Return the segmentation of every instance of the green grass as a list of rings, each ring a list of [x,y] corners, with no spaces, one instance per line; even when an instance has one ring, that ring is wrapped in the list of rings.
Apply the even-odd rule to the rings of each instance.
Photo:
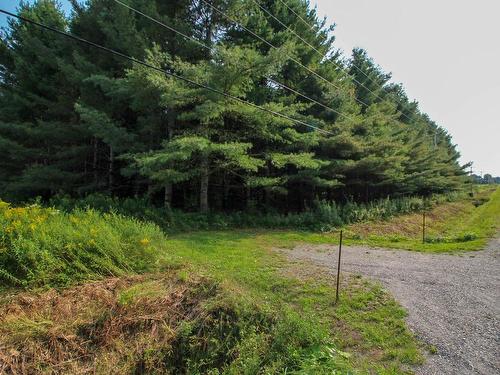
[[[31,287],[57,285],[68,285],[82,280],[95,279],[113,275],[121,275],[152,270],[160,260],[160,249],[165,249],[166,237],[158,226],[113,214],[102,214],[92,210],[77,210],[70,214],[36,205],[24,207],[11,207],[6,203],[0,201],[0,279],[4,285]]]
[[[284,232],[235,231],[231,232],[202,232],[172,236],[169,243],[177,256],[196,270],[212,276],[246,300],[276,311],[283,310],[292,316],[299,314],[300,318],[293,319],[314,328],[322,344],[312,349],[309,360],[302,362],[308,368],[299,373],[324,373],[328,370],[348,371],[372,369],[379,373],[402,373],[407,370],[407,366],[422,363],[422,357],[418,343],[405,326],[403,309],[377,285],[355,278],[346,280],[339,304],[334,306],[335,295],[332,280],[321,272],[304,264],[291,264],[272,249],[276,246],[292,245],[297,238],[303,239],[303,233],[287,233],[283,241]],[[332,356],[335,360],[331,363],[324,361]]]
[[[427,214],[426,227],[426,243],[422,242],[422,214],[407,215],[390,219],[384,223],[353,225],[347,228],[347,243],[386,247],[428,252],[446,252],[479,250],[484,248],[489,241],[500,230],[500,188],[487,187],[480,190],[474,197],[451,203],[446,203],[436,207]]]
[[[299,243],[338,244],[338,232],[325,233],[291,230],[260,230],[204,231],[165,236],[157,226],[121,216],[82,209],[67,213],[35,206],[12,208],[3,203],[0,208],[0,274],[5,282],[30,288],[41,286],[65,286],[87,280],[149,272],[151,276],[127,284],[105,301],[108,310],[98,310],[87,330],[96,334],[107,320],[114,327],[140,319],[130,327],[137,352],[124,351],[127,341],[120,336],[113,338],[114,352],[99,354],[109,359],[109,369],[119,362],[128,369],[134,368],[136,362],[145,368],[157,369],[162,363],[172,366],[171,370],[191,373],[230,374],[282,373],[293,374],[367,373],[390,374],[410,373],[412,366],[423,362],[422,347],[405,325],[405,311],[378,284],[353,276],[343,280],[340,302],[336,305],[333,281],[324,271],[304,263],[292,263],[274,248],[292,248]],[[345,245],[360,244],[433,252],[476,250],[484,246],[500,227],[500,189],[482,188],[474,198],[442,202],[428,213],[428,243],[421,244],[421,214],[407,214],[381,221],[370,221],[345,226]],[[58,317],[35,309],[32,315],[11,316],[0,328],[13,341],[35,340],[39,351],[47,350],[43,343],[62,326],[66,328],[72,324],[58,322]],[[170,327],[149,325],[143,316],[163,316],[165,303],[176,299],[180,321]],[[117,353],[128,353],[129,358],[124,364],[113,357]],[[146,339],[151,329],[156,333],[154,344]],[[164,277],[158,272],[161,268],[168,270]],[[89,308],[87,315],[94,315],[94,308]],[[197,279],[210,281],[196,283]],[[164,278],[175,279],[166,283]]]
[[[323,244],[338,244],[340,228],[344,230],[344,245],[361,245],[427,252],[453,252],[481,250],[500,229],[500,188],[484,186],[480,189],[473,198],[466,198],[453,202],[445,202],[435,206],[427,213],[426,226],[426,244],[422,240],[422,213],[416,213],[397,216],[386,220],[371,221],[340,227],[329,233],[290,230],[246,232],[265,236],[267,241],[279,247],[290,248],[300,243]]]

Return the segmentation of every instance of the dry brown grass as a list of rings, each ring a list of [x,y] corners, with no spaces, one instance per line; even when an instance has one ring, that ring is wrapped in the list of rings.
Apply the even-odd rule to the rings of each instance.
[[[136,371],[151,371],[159,367],[157,351],[168,351],[175,336],[175,331],[183,321],[188,321],[202,313],[200,305],[214,290],[205,279],[182,281],[174,274],[168,275],[157,275],[111,278],[59,291],[54,289],[33,293],[23,292],[3,298],[0,308],[0,373],[23,374],[45,374],[68,373],[75,374],[98,373],[132,373]]]
[[[412,237],[419,236],[421,232],[422,215],[420,212],[411,214],[398,216],[386,221],[360,223],[349,226],[349,231],[357,234],[364,238],[374,234],[381,236],[387,235]],[[427,223],[434,228],[441,223],[445,222],[447,218],[459,216],[473,209],[472,203],[463,201],[444,204],[435,207],[426,214]]]

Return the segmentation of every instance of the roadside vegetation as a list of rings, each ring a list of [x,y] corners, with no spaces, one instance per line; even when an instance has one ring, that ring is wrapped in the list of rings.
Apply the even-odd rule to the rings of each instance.
[[[165,247],[166,238],[157,225],[113,214],[101,214],[92,210],[76,210],[71,213],[65,213],[52,208],[43,208],[37,205],[22,207],[10,207],[7,203],[0,201],[0,280],[11,285],[28,287],[49,286],[62,286],[84,280],[122,274],[150,271],[159,260]]]
[[[105,214],[90,210],[79,210],[69,213],[37,206],[12,207],[2,202],[0,236],[0,268],[2,283],[9,286],[0,293],[0,364],[2,371],[19,372],[21,368],[34,372],[49,372],[55,367],[73,373],[92,371],[148,372],[161,371],[196,374],[287,373],[304,374],[341,372],[375,369],[380,373],[403,373],[422,360],[418,343],[404,325],[404,311],[378,286],[356,278],[345,279],[340,303],[334,306],[334,290],[330,279],[305,265],[291,264],[273,250],[274,242],[265,236],[251,233],[202,232],[166,237],[157,226],[114,214]]]
[[[358,277],[346,276],[342,281],[340,302],[336,305],[333,281],[324,270],[302,263],[291,263],[275,248],[292,247],[301,242],[337,244],[339,231],[319,232],[292,230],[238,229],[164,234],[157,224],[122,215],[123,208],[101,210],[79,207],[63,210],[33,204],[25,207],[12,207],[3,201],[0,205],[0,277],[4,286],[0,294],[0,365],[4,371],[17,371],[22,367],[34,372],[49,372],[54,365],[68,372],[102,371],[143,372],[166,371],[191,374],[290,373],[294,374],[364,372],[387,374],[411,373],[414,366],[422,363],[424,349],[404,324],[405,311],[378,285]],[[430,251],[472,250],[482,247],[499,227],[500,188],[483,187],[473,196],[437,196],[428,202],[428,242],[421,244],[421,213],[410,213],[381,219],[381,207],[406,207],[402,204],[374,204],[357,212],[360,222],[345,226],[346,244],[364,244]]]
[[[344,245],[363,245],[429,252],[454,252],[480,250],[497,234],[500,228],[500,188],[493,186],[479,187],[473,197],[465,196],[456,201],[430,205],[426,210],[426,239],[424,243],[422,230],[423,216],[421,210],[413,213],[393,217],[387,220],[370,221],[344,226]],[[291,247],[298,243],[338,243],[338,229],[328,233],[318,233],[307,231],[282,231],[268,236],[287,247]]]
[[[83,198],[77,199],[64,195],[55,196],[48,202],[48,206],[53,206],[68,212],[78,209],[83,210],[89,208],[106,213],[117,213],[156,223],[165,231],[169,233],[189,232],[202,230],[249,229],[253,228],[264,229],[292,229],[319,232],[328,232],[353,223],[385,221],[395,216],[421,211],[426,207],[434,207],[444,203],[457,201],[466,198],[467,194],[463,191],[458,191],[445,194],[435,194],[425,199],[415,196],[379,199],[364,203],[349,200],[343,203],[317,200],[302,212],[295,212],[284,214],[273,211],[264,212],[254,211],[244,211],[220,213],[214,212],[206,214],[166,209],[153,205],[146,198],[127,198],[121,199],[102,194],[91,194]]]
[[[397,248],[420,251],[439,252],[470,250],[482,250],[500,228],[500,188],[493,186],[481,187],[472,197],[465,198],[458,201],[436,206],[426,214],[426,232],[425,243],[423,243],[422,226],[422,213],[417,213],[394,218],[385,222],[365,223],[356,224],[348,227],[347,238],[350,243],[363,243],[374,246]]]

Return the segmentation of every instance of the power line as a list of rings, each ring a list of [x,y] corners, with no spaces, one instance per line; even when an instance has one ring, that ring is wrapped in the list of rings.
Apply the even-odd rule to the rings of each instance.
[[[175,28],[164,23],[155,18],[148,15],[127,4],[126,4],[119,0],[114,0],[115,2],[140,15],[143,16],[157,24],[166,28],[184,37],[185,38],[194,42],[198,45],[212,52],[217,52],[215,48],[209,46],[200,41],[195,38],[175,29]],[[325,109],[333,112],[340,116],[342,116],[353,121],[353,118],[325,104],[320,102],[301,92],[290,87],[289,86],[274,79],[269,76],[264,75],[263,77],[274,84],[283,88],[311,102],[320,106]]]
[[[52,27],[25,17],[17,15],[5,10],[0,9],[0,13],[2,13],[15,18],[53,32],[79,42],[96,48],[128,60],[134,63],[144,66],[190,84],[207,90],[233,100],[238,102],[293,122],[316,130],[324,134],[335,135],[333,133],[289,116],[247,101],[222,91],[200,83],[160,68],[141,60],[135,58],[110,48],[101,45],[80,37]]]
[[[313,31],[316,32],[316,31],[313,26],[312,26],[301,16],[297,13],[289,6],[283,0],[279,0],[280,4],[281,3],[292,13],[299,19],[309,28]]]
[[[270,47],[279,51],[279,48],[270,42],[253,31],[249,29],[233,18],[226,13],[222,11],[205,0],[199,0],[203,3],[215,11],[223,16],[231,22],[237,25],[250,34],[264,43]],[[292,56],[286,54],[285,56],[290,60],[316,77],[322,80],[333,87],[341,92],[343,92],[341,88],[337,85],[325,78],[321,75],[303,64],[298,60]],[[362,101],[356,98],[353,99],[366,106],[369,106]]]
[[[314,46],[302,37],[289,26],[287,25],[267,9],[261,5],[259,3],[257,0],[252,0],[262,11],[266,13],[277,22],[287,30],[297,37],[300,41],[306,45],[324,59],[326,56]],[[382,98],[363,84],[355,78],[351,76],[350,78],[359,85],[362,86],[370,92],[370,93],[375,95],[378,99],[382,100]],[[356,64],[350,63],[355,67],[362,73],[372,82],[374,81],[362,70]],[[342,67],[334,61],[332,59],[331,63],[337,67],[342,69]],[[280,0],[280,2],[286,6],[290,10],[291,10],[289,6]],[[367,106],[368,106],[365,102],[360,102]],[[291,11],[297,16],[298,16],[296,12]],[[305,22],[301,16],[300,19]]]
[[[306,21],[297,13],[282,0],[277,0],[281,3],[291,12],[306,25],[312,30],[316,32],[312,26]],[[286,25],[285,25],[276,17],[269,11],[264,9],[256,0],[253,0],[260,8],[264,10],[280,23],[302,40],[304,40],[303,39]],[[360,68],[355,64],[351,62],[352,65],[372,82],[374,81]],[[353,78],[354,81],[364,87],[372,93],[374,93],[367,88],[367,87]],[[312,48],[317,52],[320,53],[315,47],[310,44],[306,42],[306,44]],[[334,63],[334,64],[338,66],[338,65]]]
[[[286,29],[292,33],[301,41],[316,52],[321,55],[323,55],[320,51],[306,40],[299,35],[294,31],[289,26],[284,23],[267,9],[261,5],[259,4],[257,0],[252,0],[260,9],[266,13]],[[321,57],[324,58],[324,56]]]
[[[310,43],[293,30],[267,9],[261,5],[259,3],[257,0],[252,0],[259,8],[271,17],[287,30],[296,36],[296,37],[324,59],[326,56]],[[316,32],[305,20],[288,6],[283,0],[279,0],[282,4],[312,30]],[[378,99],[383,101],[381,97],[358,80],[354,77],[350,76],[353,81],[366,89]],[[353,66],[373,83],[375,83],[371,77],[366,74],[363,70],[351,61],[351,65]],[[331,60],[332,63],[339,68],[342,69],[342,67],[338,64],[335,61]],[[361,100],[356,99],[357,101],[366,106],[369,106]],[[411,120],[407,115],[402,112],[400,113],[409,120]]]

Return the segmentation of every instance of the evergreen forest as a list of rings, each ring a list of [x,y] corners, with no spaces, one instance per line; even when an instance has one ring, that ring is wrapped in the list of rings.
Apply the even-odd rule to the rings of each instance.
[[[334,26],[329,26],[306,0],[90,0],[83,3],[73,0],[70,12],[54,0],[40,0],[19,5],[18,14],[26,19],[10,18],[2,33],[0,53],[0,198],[16,201],[62,194],[77,198],[98,192],[120,198],[141,197],[152,203],[183,211],[224,212],[252,210],[286,212],[302,212],[317,201],[346,202],[367,202],[387,197],[422,196],[459,190],[466,181],[466,166],[459,165],[459,153],[449,133],[420,110],[417,102],[410,100],[401,84],[391,83],[390,78],[363,49],[354,49],[349,56],[336,48]],[[25,21],[31,20],[113,50],[114,54]]]

